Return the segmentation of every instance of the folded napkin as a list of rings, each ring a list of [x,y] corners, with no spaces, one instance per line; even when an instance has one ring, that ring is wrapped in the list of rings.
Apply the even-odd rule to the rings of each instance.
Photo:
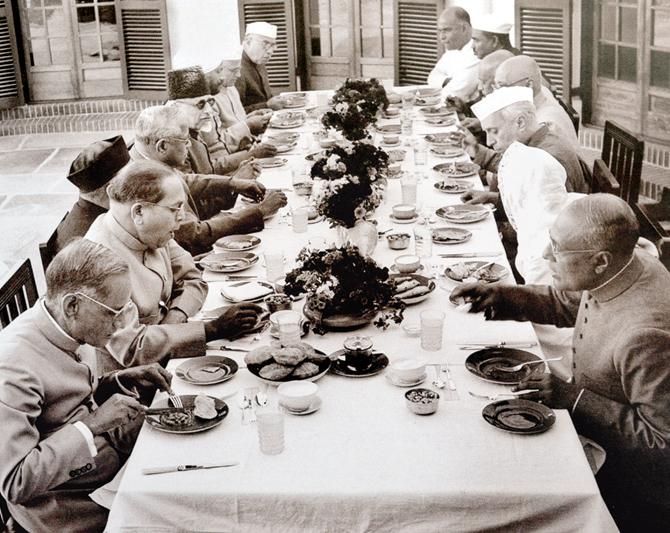
[[[263,170],[257,181],[263,184],[268,189],[292,189],[292,174],[291,169],[281,168],[279,169],[263,169]]]
[[[268,285],[253,281],[239,286],[224,285],[221,290],[222,295],[226,298],[234,302],[239,302],[257,299],[270,294],[275,291]]]

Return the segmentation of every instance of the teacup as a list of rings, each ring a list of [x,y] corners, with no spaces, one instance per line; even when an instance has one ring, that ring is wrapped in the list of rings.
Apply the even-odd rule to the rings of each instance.
[[[372,350],[373,344],[370,337],[362,336],[353,336],[346,338],[343,344],[344,348],[344,359],[347,365],[349,365],[360,370],[368,368],[372,365],[374,358],[372,355]]]
[[[424,376],[425,372],[425,362],[414,358],[403,358],[395,361],[391,364],[389,369],[398,380],[406,382],[413,382],[418,380]]]
[[[402,255],[397,257],[394,261],[395,265],[399,273],[412,273],[418,270],[421,265],[419,256],[409,255]]]
[[[296,411],[304,411],[308,409],[316,397],[318,392],[318,385],[309,381],[299,380],[301,381],[288,381],[278,386],[277,391],[280,403],[289,409]]]
[[[393,206],[392,211],[395,218],[403,220],[407,220],[413,218],[416,214],[416,206],[411,204],[398,204]]]
[[[388,116],[395,116],[399,115],[400,111],[397,107],[389,107],[385,110],[385,114]]]
[[[398,143],[399,141],[399,136],[396,134],[386,134],[384,135],[383,136],[383,142],[388,145],[393,145]]]

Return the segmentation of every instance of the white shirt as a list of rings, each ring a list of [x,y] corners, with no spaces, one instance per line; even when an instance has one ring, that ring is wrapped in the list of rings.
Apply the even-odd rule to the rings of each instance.
[[[460,49],[450,50],[446,50],[429,75],[427,81],[430,86],[442,88],[442,96],[456,96],[467,101],[469,96],[477,89],[478,81],[478,65],[479,61],[474,52],[471,40]]]

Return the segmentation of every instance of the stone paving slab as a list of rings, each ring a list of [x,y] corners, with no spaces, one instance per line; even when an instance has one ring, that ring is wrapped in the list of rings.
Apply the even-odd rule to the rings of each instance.
[[[128,144],[134,137],[134,132],[131,130],[121,130],[112,132],[72,132],[53,134],[31,134],[22,136],[24,139],[21,149],[40,148],[84,147],[96,141],[112,137],[121,134]],[[2,139],[12,137],[0,137]]]
[[[0,136],[0,151],[10,151],[17,150],[25,140],[28,137],[25,135],[19,135],[15,136]]]
[[[65,176],[68,174],[72,161],[78,156],[82,149],[82,147],[78,147],[74,148],[60,148],[37,169],[37,173],[42,174],[59,174]]]
[[[20,150],[9,152],[4,152],[0,153],[0,181],[4,172],[10,171],[13,174],[28,174],[33,172],[54,152],[54,148],[37,150]]]

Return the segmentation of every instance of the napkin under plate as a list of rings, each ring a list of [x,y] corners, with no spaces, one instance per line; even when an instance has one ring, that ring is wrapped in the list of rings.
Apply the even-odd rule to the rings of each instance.
[[[273,293],[274,292],[272,288],[263,284],[253,281],[238,286],[224,285],[221,289],[221,294],[229,300],[237,303],[245,301],[254,300]]]

